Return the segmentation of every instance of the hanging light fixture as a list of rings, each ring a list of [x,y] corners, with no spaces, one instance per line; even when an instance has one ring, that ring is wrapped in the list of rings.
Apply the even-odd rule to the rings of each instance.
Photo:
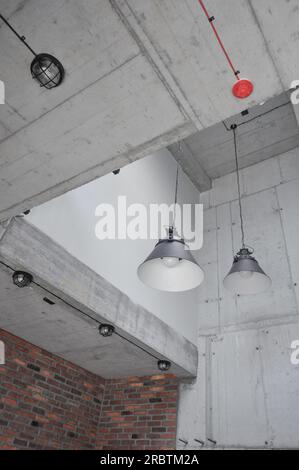
[[[200,285],[204,277],[203,271],[194,258],[184,240],[178,236],[175,227],[175,209],[174,210],[173,225],[167,229],[167,237],[158,241],[154,249],[145,261],[138,267],[138,275],[140,280],[146,285],[155,289],[163,291],[176,292],[190,290]],[[177,168],[174,209],[177,203],[178,181],[178,173],[179,169]]]
[[[49,89],[59,86],[63,80],[65,72],[63,67],[59,60],[53,56],[47,53],[36,54],[36,53],[28,44],[25,37],[18,34],[17,32],[7,20],[0,14],[0,17],[3,21],[11,30],[18,38],[29,50],[35,57],[32,62],[30,67],[32,78],[36,80],[40,85],[42,87]]]
[[[256,294],[267,290],[271,284],[271,280],[262,269],[257,261],[253,256],[253,250],[245,245],[244,225],[243,220],[240,185],[239,163],[238,160],[237,144],[236,133],[237,125],[233,124],[231,127],[234,137],[234,144],[236,164],[238,194],[240,217],[241,227],[242,247],[235,257],[234,256],[233,266],[224,280],[224,287],[235,294]]]

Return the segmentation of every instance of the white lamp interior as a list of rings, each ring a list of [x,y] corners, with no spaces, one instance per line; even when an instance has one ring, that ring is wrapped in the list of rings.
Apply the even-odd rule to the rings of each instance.
[[[173,258],[174,262],[169,262],[169,258],[166,259],[156,258],[144,262],[138,269],[138,276],[143,283],[153,288],[164,291],[175,292],[184,291],[193,289],[200,285],[204,278],[203,270],[196,264],[187,260],[178,260],[177,258]]]

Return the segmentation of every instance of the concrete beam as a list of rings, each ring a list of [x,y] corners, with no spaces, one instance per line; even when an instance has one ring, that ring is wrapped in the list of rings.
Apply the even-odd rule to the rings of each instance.
[[[40,47],[46,51],[51,43],[51,52],[61,60],[66,70],[66,78],[60,87],[50,92],[42,89],[33,82],[26,67],[30,64],[31,57],[24,56],[24,49],[5,26],[0,24],[0,37],[8,53],[2,57],[3,71],[1,78],[6,84],[6,102],[1,107],[2,136],[0,166],[2,184],[0,190],[0,220],[10,217],[116,169],[165,147],[179,138],[183,138],[196,130],[176,95],[163,76],[145,54],[142,44],[138,43],[109,2],[88,1],[84,8],[79,0],[71,2],[64,0],[47,3],[36,8],[35,1],[28,0],[21,9],[11,9],[11,5],[4,5],[2,13],[7,15],[11,11],[10,20],[16,28],[22,31],[31,31]],[[47,26],[40,18],[47,18]]]
[[[219,0],[210,0],[208,5],[210,14],[215,16],[217,25],[226,47],[230,52],[234,62],[244,77],[249,77],[254,81],[255,87],[254,93],[248,100],[236,100],[230,92],[235,79],[228,66],[221,50],[213,35],[210,25],[197,2],[188,0],[168,0],[161,2],[155,1],[149,2],[137,0],[117,0],[117,4],[122,8],[131,26],[137,31],[136,23],[146,37],[147,41],[156,52],[189,103],[201,124],[204,128],[210,126],[251,106],[282,92],[283,89],[280,78],[268,50],[262,33],[249,4],[246,0],[224,2],[219,9]],[[232,32],[232,22],[234,26]]]
[[[226,2],[220,10],[217,0],[210,1],[211,13],[217,15],[216,19],[227,48],[233,52],[234,60],[244,76],[254,79],[255,92],[249,100],[236,100],[230,92],[234,77],[230,75],[221,50],[212,35],[210,27],[197,2],[178,0],[151,2],[132,0],[88,1],[83,5],[79,0],[42,2],[37,9],[35,0],[24,2],[3,2],[3,13],[12,21],[13,25],[43,50],[48,50],[62,61],[67,72],[65,82],[51,93],[41,89],[31,80],[28,70],[31,58],[7,28],[0,24],[0,38],[3,49],[1,78],[6,84],[6,104],[1,106],[0,133],[1,131],[0,158],[1,183],[0,194],[0,220],[17,214],[124,165],[184,138],[200,129],[211,125],[281,92],[283,87],[279,75],[267,48],[263,33],[247,1]],[[296,54],[297,50],[293,40],[292,54]],[[234,35],[230,28],[234,18]]]
[[[3,176],[7,172],[14,181],[18,181],[17,187],[8,181],[3,182],[3,190],[5,187],[5,195],[1,196],[0,209],[0,221],[12,217],[61,195],[109,173],[116,169],[120,169],[134,161],[140,159],[168,146],[174,142],[179,138],[184,138],[193,133],[195,129],[193,124],[189,122],[178,126],[149,140],[142,143],[131,149],[129,144],[128,149],[111,158],[103,161],[95,160],[93,165],[89,168],[84,168],[85,164],[80,157],[81,172],[79,169],[77,174],[73,174],[78,162],[73,161],[73,165],[66,169],[67,161],[61,161],[57,164],[61,170],[60,176],[57,169],[53,168],[54,174],[50,174],[52,182],[50,185],[44,183],[44,178],[52,164],[48,161],[49,166],[45,163],[48,157],[46,157],[45,162],[41,164],[40,169],[30,171],[24,175],[27,161],[12,163],[6,162],[5,166],[5,170],[0,168]],[[30,154],[25,158],[30,160],[34,164],[37,154]],[[69,170],[73,176],[64,179]],[[15,142],[11,142],[10,150],[14,149]],[[18,177],[19,170],[17,167],[22,164],[21,173]],[[59,178],[60,181],[56,184],[54,180]],[[82,155],[86,152],[82,149]]]
[[[190,102],[167,66],[160,53],[159,50],[151,40],[139,19],[137,14],[129,3],[129,2],[122,0],[109,0],[110,3],[113,9],[117,14],[132,38],[136,43],[143,54],[147,59],[160,78],[165,87],[173,98],[179,108],[186,119],[192,121],[198,130],[202,129],[203,125],[199,117],[194,110]]]
[[[28,223],[21,219],[14,219],[7,229],[0,243],[0,256],[2,260],[14,269],[24,269],[33,274],[34,278],[39,284],[48,289],[74,307],[79,309],[99,321],[106,321],[112,323],[122,335],[139,344],[146,350],[155,355],[169,359],[173,364],[172,372],[182,377],[191,377],[196,375],[197,359],[197,348],[190,342],[169,327],[155,316],[141,307],[135,304],[125,295],[107,281],[80,262],[48,237]],[[124,371],[117,371],[123,375]],[[83,347],[82,343],[77,348]],[[59,323],[56,330],[59,331]],[[102,371],[104,375],[108,371]],[[132,368],[132,364],[127,366]]]
[[[191,151],[188,145],[183,141],[180,147],[176,144],[169,146],[168,149],[180,165],[186,174],[198,190],[202,192],[207,191],[212,188],[212,181],[204,170],[200,162],[200,159],[195,157]]]
[[[299,30],[298,26],[299,22],[299,11],[297,1],[274,2],[270,0],[248,0],[248,5],[251,10],[264,42],[268,57],[270,57],[277,74],[280,78],[281,84],[285,91],[290,88],[292,81],[298,79],[299,75],[299,71],[297,45]]]

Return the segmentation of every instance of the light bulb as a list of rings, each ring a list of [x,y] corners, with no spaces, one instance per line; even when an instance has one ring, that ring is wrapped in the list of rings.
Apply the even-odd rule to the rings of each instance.
[[[179,258],[173,257],[163,257],[162,260],[163,263],[166,267],[171,268],[175,267],[179,264],[180,260]]]
[[[250,271],[241,271],[240,270],[239,275],[242,279],[248,279],[252,278],[252,277],[254,274],[254,272]]]

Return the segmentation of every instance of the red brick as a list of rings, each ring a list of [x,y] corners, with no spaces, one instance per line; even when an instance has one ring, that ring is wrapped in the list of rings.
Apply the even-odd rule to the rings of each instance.
[[[109,380],[105,380],[85,370],[0,329],[0,338],[6,343],[6,365],[0,367],[1,384],[0,418],[4,424],[0,438],[0,449],[77,449],[136,450],[140,449],[155,450],[170,450],[175,448],[177,392],[177,380],[174,375],[156,375],[148,377],[133,377]]]

